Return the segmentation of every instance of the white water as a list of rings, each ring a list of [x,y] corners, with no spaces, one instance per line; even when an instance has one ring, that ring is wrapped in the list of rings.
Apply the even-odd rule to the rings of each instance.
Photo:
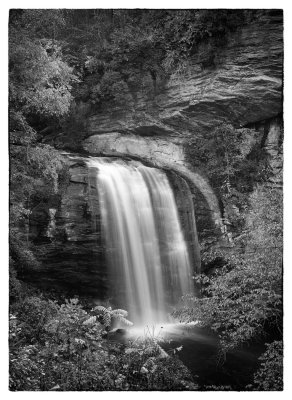
[[[192,275],[187,248],[180,225],[179,218],[173,193],[165,173],[160,170],[144,166],[136,162],[113,161],[108,159],[97,158],[89,160],[88,164],[97,181],[103,229],[106,245],[108,262],[113,283],[113,295],[118,307],[123,307],[129,311],[129,318],[136,325],[153,325],[167,321],[167,315],[171,307],[177,303],[182,295],[193,292],[193,286]]]

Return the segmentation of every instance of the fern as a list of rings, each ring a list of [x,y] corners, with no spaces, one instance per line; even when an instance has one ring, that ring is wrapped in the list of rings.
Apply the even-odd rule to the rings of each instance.
[[[100,322],[104,325],[107,330],[119,327],[120,328],[127,328],[133,325],[133,323],[124,317],[128,317],[128,313],[126,310],[120,309],[114,309],[113,311],[111,307],[107,308],[102,306],[97,306],[92,310],[97,316]]]
[[[113,315],[118,315],[123,317],[127,317],[128,316],[128,312],[122,309],[114,309],[116,310],[112,310]]]

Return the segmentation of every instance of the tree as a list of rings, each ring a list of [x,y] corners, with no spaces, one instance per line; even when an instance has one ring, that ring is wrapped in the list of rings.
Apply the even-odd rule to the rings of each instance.
[[[31,13],[25,11],[20,18],[13,18],[9,26],[9,84],[10,102],[11,118],[13,123],[17,113],[24,118],[32,119],[32,116],[37,114],[46,117],[59,117],[68,112],[72,97],[70,92],[72,88],[72,83],[76,81],[76,77],[73,73],[73,69],[66,64],[62,59],[62,54],[60,44],[56,41],[49,38],[39,38],[35,36],[38,26],[41,22],[47,23],[47,15],[42,15],[43,19],[38,19],[33,31],[31,24]]]

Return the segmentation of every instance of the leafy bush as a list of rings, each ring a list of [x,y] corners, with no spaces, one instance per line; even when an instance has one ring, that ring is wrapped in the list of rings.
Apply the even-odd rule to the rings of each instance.
[[[235,129],[232,125],[223,123],[214,129],[214,131],[204,134],[204,136],[195,137],[190,144],[188,141],[185,149],[189,162],[196,167],[205,168],[214,188],[219,191],[222,196],[231,196],[237,193],[244,193],[252,191],[255,183],[260,183],[264,182],[267,175],[267,167],[264,150],[260,148],[257,138],[257,133],[252,129],[243,128],[239,129]]]
[[[73,82],[77,80],[72,69],[62,60],[60,47],[55,42],[48,40],[39,40],[33,37],[28,31],[16,22],[10,24],[9,47],[9,76],[10,104],[12,108],[26,116],[30,113],[42,114],[44,116],[60,116],[64,114],[68,111],[72,97],[70,92]]]
[[[14,312],[16,312],[18,316],[18,321],[20,325],[21,331],[19,334],[19,338],[27,343],[32,344],[36,342],[44,342],[46,337],[46,330],[45,326],[48,321],[57,313],[58,308],[56,303],[52,301],[48,301],[39,297],[33,296],[35,297],[27,297],[22,301],[13,307]]]
[[[223,210],[223,218],[225,223],[229,230],[237,235],[244,230],[246,210],[248,209],[249,201],[249,194],[253,191],[255,186],[266,182],[269,172],[269,168],[267,160],[267,156],[258,139],[256,131],[247,128],[235,129],[232,125],[223,123],[217,127],[212,131],[201,136],[197,136],[186,143],[185,150],[188,160],[193,167],[201,169],[208,177],[216,193],[222,202]]]
[[[251,387],[257,390],[272,391],[279,391],[283,390],[283,343],[280,341],[275,341],[271,343],[266,345],[267,349],[259,359],[261,362],[261,366],[257,371],[254,376],[254,383]]]
[[[21,272],[32,269],[38,268],[40,264],[37,258],[34,247],[30,240],[30,226],[34,211],[41,205],[48,204],[52,201],[56,202],[60,199],[60,195],[67,183],[67,168],[63,158],[58,151],[48,145],[38,145],[31,142],[25,146],[11,146],[11,150],[10,155],[11,159],[10,178],[11,180],[10,189],[10,256],[16,270]]]
[[[59,390],[63,391],[90,390],[151,390],[192,389],[196,387],[188,371],[178,359],[167,356],[161,349],[155,338],[150,337],[119,341],[105,338],[108,325],[107,317],[103,321],[105,325],[98,321],[97,314],[104,309],[102,315],[109,314],[111,310],[100,308],[89,313],[79,304],[77,299],[71,299],[60,306],[54,302],[35,297],[28,297],[16,307],[10,317],[10,389],[15,391],[22,390]],[[125,310],[113,310],[111,316],[125,316]]]
[[[218,334],[221,342],[221,349],[224,353],[240,345],[263,335],[271,327],[281,333],[282,329],[282,229],[281,192],[276,189],[270,189],[263,187],[257,189],[250,197],[250,208],[246,216],[246,229],[245,238],[241,244],[243,248],[240,253],[238,247],[234,248],[234,252],[227,257],[226,267],[212,277],[204,276],[200,278],[204,285],[201,298],[187,298],[184,309],[176,311],[174,315],[183,321],[199,320],[202,325],[209,327]]]
[[[22,287],[21,283],[17,278],[17,273],[14,266],[14,262],[10,257],[9,264],[9,297],[10,303],[12,303],[20,300],[22,293]]]
[[[107,71],[102,77],[99,83],[91,89],[90,100],[93,104],[99,104],[105,101],[109,101],[113,100],[120,103],[123,102],[124,99],[129,90],[127,84],[123,80],[121,76],[118,72],[111,71]]]

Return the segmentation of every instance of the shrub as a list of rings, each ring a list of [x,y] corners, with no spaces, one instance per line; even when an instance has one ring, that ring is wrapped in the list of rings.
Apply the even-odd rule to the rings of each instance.
[[[41,342],[42,344],[46,339],[46,323],[57,313],[58,307],[55,302],[46,300],[36,296],[31,297],[27,297],[22,301],[13,307],[13,312],[17,313],[20,330],[19,334],[19,338],[27,343],[32,344]]]
[[[282,330],[282,211],[281,192],[275,189],[260,187],[251,194],[249,209],[245,218],[246,222],[245,239],[241,240],[242,249],[234,248],[226,258],[226,265],[215,275],[198,277],[203,283],[202,298],[186,298],[185,306],[173,314],[182,321],[199,320],[202,325],[210,328],[219,335],[222,351],[225,352],[256,338],[264,335],[271,327],[281,334]]]
[[[259,359],[261,362],[261,366],[257,371],[254,376],[254,383],[251,387],[257,390],[272,391],[279,391],[283,390],[283,343],[280,341],[275,341],[271,343],[266,345],[267,349]]]
[[[108,326],[108,318],[103,318],[103,323],[99,322],[95,310],[93,314],[85,311],[77,299],[68,300],[60,306],[54,302],[31,296],[20,304],[15,312],[10,318],[10,389],[15,391],[22,390],[47,390],[74,391],[89,390],[93,391],[106,390],[162,390],[183,389],[187,390],[195,387],[189,372],[178,359],[169,357],[162,351],[155,338],[148,337],[140,339],[119,341],[106,339],[105,330]],[[102,315],[108,315],[112,318],[125,318],[125,310],[106,310]],[[99,311],[105,308],[99,307]]]

